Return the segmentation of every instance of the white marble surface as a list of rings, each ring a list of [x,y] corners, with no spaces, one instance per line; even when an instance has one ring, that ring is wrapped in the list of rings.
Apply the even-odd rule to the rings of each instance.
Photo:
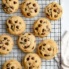
[[[61,1],[63,9],[63,10],[62,23],[61,27],[62,31],[62,35],[65,31],[69,31],[69,0],[63,0]]]

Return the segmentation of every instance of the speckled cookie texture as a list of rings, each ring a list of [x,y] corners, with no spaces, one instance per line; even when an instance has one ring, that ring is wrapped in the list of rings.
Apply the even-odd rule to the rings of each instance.
[[[55,56],[58,52],[58,50],[56,42],[50,39],[48,39],[43,41],[38,45],[38,49],[37,49],[39,56],[47,60],[50,60],[55,57]]]
[[[24,21],[21,17],[17,16],[11,16],[13,17],[9,17],[6,22],[6,24],[8,32],[14,35],[19,35],[23,33],[25,31],[26,25]]]
[[[4,64],[2,69],[22,69],[22,68],[21,64],[16,60],[13,59],[6,61]]]
[[[30,18],[36,16],[37,16],[38,12],[39,14],[40,8],[37,2],[38,1],[33,0],[26,0],[21,4],[21,8],[20,6],[22,14],[26,17]]]
[[[13,43],[14,45],[13,40],[9,35],[5,34],[1,35],[0,36],[0,53],[1,55],[5,55],[9,53],[9,51],[10,53],[13,47]]]
[[[9,14],[13,13],[17,11],[19,7],[19,1],[17,0],[2,0],[2,4],[3,10],[6,11],[4,12]]]
[[[54,2],[50,3],[50,4],[46,6],[45,11],[46,16],[50,19],[53,20],[57,20],[61,18],[63,10],[62,9],[61,5],[57,4],[59,3]]]
[[[41,19],[36,20],[34,23],[33,27],[34,35],[39,37],[43,37],[48,36],[51,31],[51,25],[48,19],[44,18],[39,18]]]
[[[33,53],[28,53],[25,57],[23,61],[23,62],[25,69],[40,69],[41,67],[41,60],[39,56],[37,54]]]
[[[35,36],[31,33],[25,33],[21,35],[20,35],[18,39],[18,45],[20,49],[24,52],[33,52],[36,46]]]

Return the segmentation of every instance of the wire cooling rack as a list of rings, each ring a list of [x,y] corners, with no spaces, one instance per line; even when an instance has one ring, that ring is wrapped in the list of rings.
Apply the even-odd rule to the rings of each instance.
[[[10,16],[17,15],[22,17],[26,22],[27,28],[26,27],[26,32],[32,32],[32,26],[35,20],[36,20],[41,17],[45,17],[45,15],[44,10],[45,6],[54,1],[58,2],[59,4],[60,2],[60,0],[37,0],[40,6],[40,11],[39,15],[33,18],[25,18],[20,12],[20,11],[19,9],[16,13],[12,14],[8,15],[10,14],[5,14],[2,8],[2,0],[0,0],[0,34],[6,33],[9,34],[6,30],[5,23],[6,19]],[[43,38],[36,38],[37,43],[41,42],[42,40],[50,38],[55,40],[57,42],[59,50],[59,54],[58,52],[59,55],[61,50],[60,44],[61,38],[61,18],[60,20],[54,21],[50,21],[52,25],[52,30],[49,36],[42,39]],[[12,34],[11,36],[13,37],[15,44],[15,45],[11,53],[5,56],[1,56],[0,54],[0,69],[2,68],[2,64],[6,61],[13,58],[21,62],[22,57],[23,59],[24,54],[18,47],[16,43],[17,37],[14,37]],[[43,60],[42,59],[42,64],[41,68],[44,69],[59,69],[57,64],[55,60],[53,59],[49,61]],[[24,0],[19,0],[21,4],[21,2]],[[56,56],[55,58],[57,58]]]

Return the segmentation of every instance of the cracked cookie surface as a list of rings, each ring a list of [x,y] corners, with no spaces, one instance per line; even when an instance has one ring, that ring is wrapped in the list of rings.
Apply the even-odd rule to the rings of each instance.
[[[3,34],[4,35],[0,35],[0,53],[1,55],[5,55],[9,53],[9,51],[10,53],[13,47],[13,43],[14,45],[13,40],[9,35]]]
[[[33,53],[28,53],[24,58],[23,62],[25,69],[40,69],[41,67],[41,60],[39,56],[37,54]]]
[[[4,64],[2,69],[22,69],[22,68],[21,64],[16,60],[13,59],[6,61]]]
[[[55,56],[58,52],[58,50],[56,42],[50,39],[49,39],[42,41],[38,46],[37,50],[40,57],[41,57],[47,60],[50,60],[55,57]]]
[[[45,11],[46,17],[47,17],[52,20],[57,20],[61,18],[63,10],[62,9],[61,5],[57,4],[59,3],[54,2],[50,3],[50,4],[46,6]]]
[[[24,21],[21,17],[17,16],[11,16],[13,17],[9,17],[6,22],[6,24],[8,32],[14,35],[19,35],[23,33],[25,31],[26,25]]]
[[[19,7],[19,1],[17,0],[2,0],[2,6],[4,11],[9,14],[13,13],[17,11]]]
[[[45,18],[41,18],[39,19],[34,22],[33,29],[35,36],[42,37],[48,36],[48,35],[51,31],[51,25],[49,21],[47,21],[49,20]]]
[[[18,45],[20,49],[24,52],[33,52],[36,46],[35,36],[31,33],[25,33],[21,35],[20,35],[18,39]]]
[[[20,6],[22,14],[26,17],[30,18],[35,16],[39,13],[40,9],[39,5],[38,5],[37,1],[33,0],[26,0],[21,4],[21,8]]]

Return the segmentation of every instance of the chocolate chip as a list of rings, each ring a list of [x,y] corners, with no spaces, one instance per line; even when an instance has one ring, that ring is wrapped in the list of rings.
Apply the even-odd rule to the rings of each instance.
[[[5,66],[8,67],[12,64],[9,63]]]
[[[41,33],[41,35],[45,35],[45,33]]]
[[[32,69],[32,67],[29,67],[29,69]]]
[[[16,26],[17,29],[19,29],[19,26]]]
[[[11,28],[14,32],[14,25],[11,25]]]
[[[29,61],[29,57],[28,56],[27,61]]]
[[[5,45],[9,45],[8,41],[7,43],[6,41]]]
[[[9,49],[6,50],[9,51]]]
[[[29,32],[28,35],[31,35]]]
[[[37,12],[37,9],[33,10],[36,12]]]
[[[24,39],[24,42],[27,42],[27,39]]]
[[[14,9],[14,7],[12,6],[9,7],[12,9]]]
[[[17,2],[15,1],[12,3],[17,4]]]
[[[0,47],[1,49],[1,45]]]
[[[15,69],[14,65],[13,67],[12,65],[11,69]]]
[[[55,18],[59,16],[58,15],[54,15]]]
[[[6,8],[6,4],[3,4],[2,7],[5,8]]]
[[[38,27],[36,27],[35,30],[38,30]]]
[[[29,16],[32,14],[28,13],[26,14]]]
[[[31,47],[29,46],[24,46],[25,49]]]
[[[7,37],[4,37],[4,40],[7,40]]]
[[[42,46],[40,46],[39,48],[41,51],[42,47]]]
[[[38,60],[34,61],[37,62],[37,61]]]
[[[31,48],[34,49],[34,47]]]
[[[55,5],[54,3],[53,7],[57,7],[56,3]]]
[[[34,57],[30,58],[33,60],[34,60]]]
[[[33,6],[36,7],[36,4],[34,2]]]
[[[57,10],[55,9],[52,11],[57,12]]]
[[[47,12],[46,15],[47,16],[49,17],[49,14]]]
[[[31,4],[31,2],[26,4],[27,6]]]
[[[42,29],[42,32],[46,31],[44,30],[46,29]]]
[[[40,23],[42,23],[42,20],[40,20]]]
[[[11,20],[7,20],[9,21],[7,22],[11,24],[13,22]]]
[[[17,21],[16,19],[15,23],[19,22]]]
[[[49,56],[51,55],[44,54],[45,58],[47,56]]]
[[[23,38],[20,39],[23,40]]]
[[[42,55],[42,52],[39,53]]]
[[[43,45],[44,46],[46,46],[45,42]]]
[[[23,42],[20,42],[20,44],[23,44]]]
[[[9,69],[11,68],[6,68]]]
[[[4,50],[7,48],[3,47],[1,48]]]
[[[27,11],[27,8],[25,8],[25,11]]]
[[[41,27],[43,25],[39,24],[38,27]]]
[[[28,64],[31,65],[31,63]]]
[[[51,51],[51,48],[48,48],[48,51]]]

